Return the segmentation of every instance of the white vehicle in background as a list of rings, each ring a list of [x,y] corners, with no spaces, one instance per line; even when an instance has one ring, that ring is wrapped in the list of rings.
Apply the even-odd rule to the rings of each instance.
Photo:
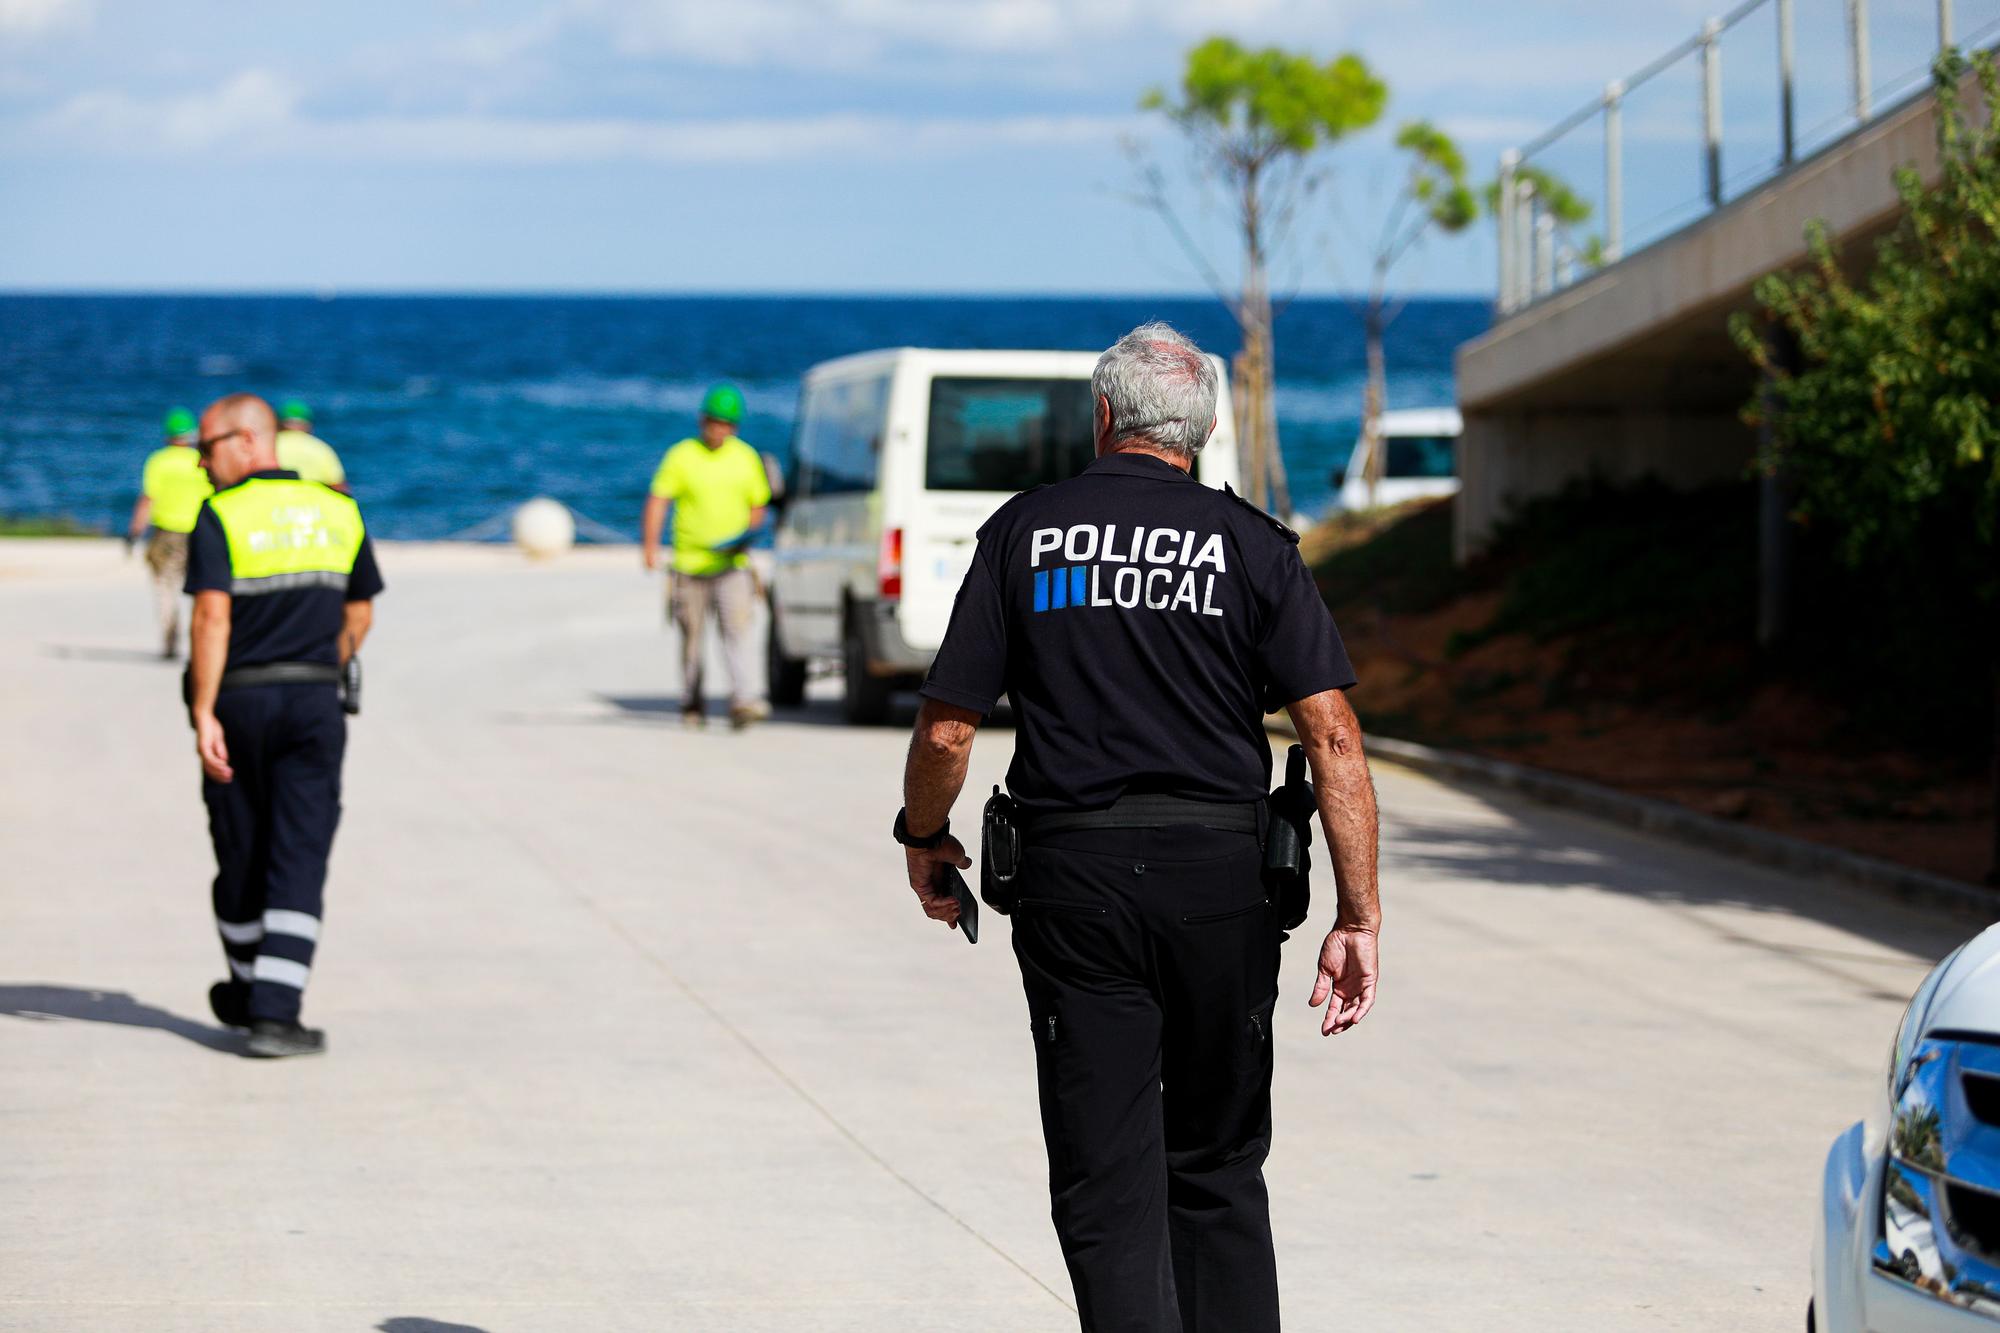
[[[1991,1333],[2000,1317],[2000,929],[1998,924],[1962,946],[1935,968],[1917,988],[1894,1041],[1882,1092],[1872,1115],[1837,1138],[1827,1158],[1813,1260],[1814,1295],[1806,1323],[1821,1333]]]
[[[1462,418],[1457,408],[1426,408],[1383,412],[1379,429],[1386,462],[1372,501],[1367,482],[1368,445],[1365,439],[1358,440],[1342,472],[1336,477],[1338,507],[1349,511],[1391,505],[1415,499],[1456,495],[1460,487],[1456,469],[1457,442],[1462,430]]]
[[[1013,493],[1073,476],[1094,457],[1090,382],[1097,352],[901,349],[862,353],[819,364],[803,377],[786,505],[776,531],[767,658],[771,701],[782,706],[800,703],[813,659],[837,659],[846,677],[845,716],[853,723],[884,721],[893,690],[918,686],[935,657],[981,526]],[[1213,357],[1221,380],[1217,431],[1198,458],[1197,477],[1212,488],[1238,480],[1226,369]]]

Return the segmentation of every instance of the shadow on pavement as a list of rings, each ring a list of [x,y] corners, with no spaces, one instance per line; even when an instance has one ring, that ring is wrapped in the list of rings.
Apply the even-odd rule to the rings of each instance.
[[[1897,950],[1936,960],[1979,929],[1979,922],[1942,911],[1917,909],[1879,892],[1835,882],[1823,882],[1738,861],[1667,840],[1659,840],[1660,856],[1644,854],[1651,836],[1617,825],[1601,825],[1588,816],[1526,804],[1499,804],[1480,786],[1444,781],[1444,785],[1479,800],[1507,817],[1504,825],[1484,826],[1385,812],[1384,879],[1401,866],[1446,876],[1513,886],[1594,890],[1691,905],[1726,905],[1810,919],[1865,939],[1845,962],[1890,961],[1882,951]],[[1714,862],[1729,867],[1727,874],[1712,874]],[[1826,951],[1781,949],[1801,953]]]
[[[831,700],[811,700],[798,707],[774,707],[769,724],[847,728],[851,726],[842,715],[840,702]],[[599,700],[631,718],[678,723],[681,708],[678,696],[623,696],[598,694]],[[907,730],[915,720],[918,705],[914,695],[899,696],[891,706],[886,726]],[[727,703],[710,702],[705,711],[711,725],[727,725]]]
[[[164,658],[157,650],[151,651],[138,649],[82,645],[45,645],[45,654],[60,659],[158,665],[178,665],[179,658]]]
[[[0,984],[0,1015],[30,1021],[83,1021],[162,1030],[209,1049],[234,1055],[241,1053],[241,1038],[228,1030],[199,1023],[134,999],[129,993],[44,984]]]
[[[487,1333],[476,1326],[448,1322],[422,1317],[404,1317],[389,1318],[374,1326],[377,1333]]]

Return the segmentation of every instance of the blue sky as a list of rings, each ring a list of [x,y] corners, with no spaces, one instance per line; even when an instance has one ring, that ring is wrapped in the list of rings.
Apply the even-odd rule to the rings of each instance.
[[[377,0],[249,5],[236,0],[0,0],[0,289],[1162,292],[1199,290],[1202,282],[1157,221],[1130,203],[1129,139],[1178,168],[1174,139],[1133,107],[1147,86],[1174,80],[1185,48],[1215,31],[1323,55],[1353,49],[1372,63],[1393,89],[1384,125],[1336,148],[1280,281],[1324,291],[1355,286],[1395,179],[1387,134],[1405,119],[1430,117],[1456,134],[1484,180],[1501,149],[1530,136],[1695,31],[1716,0],[1230,0]],[[1664,220],[1700,193],[1692,64],[1683,61],[1628,111],[1629,217]],[[1730,173],[1751,170],[1773,137],[1770,23],[1759,18],[1725,41]],[[1838,0],[1798,0],[1804,123],[1838,117],[1843,77]],[[1426,249],[1398,274],[1410,291],[1488,293],[1494,268],[1489,226]],[[1873,0],[1878,84],[1922,66],[1934,0]],[[1204,246],[1229,270],[1226,222],[1195,180],[1176,174],[1185,212]],[[1600,188],[1596,139],[1583,133],[1550,157],[1589,194]],[[1958,0],[1962,33],[2000,22],[2000,0]]]

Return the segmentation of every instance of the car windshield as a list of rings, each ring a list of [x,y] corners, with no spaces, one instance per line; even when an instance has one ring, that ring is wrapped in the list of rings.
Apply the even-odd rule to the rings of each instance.
[[[1385,477],[1395,479],[1441,479],[1454,477],[1454,439],[1450,437],[1391,437],[1386,440],[1387,447]]]
[[[1017,491],[1075,476],[1093,458],[1089,381],[1081,379],[1047,379],[940,377],[931,382],[925,484],[933,491]]]

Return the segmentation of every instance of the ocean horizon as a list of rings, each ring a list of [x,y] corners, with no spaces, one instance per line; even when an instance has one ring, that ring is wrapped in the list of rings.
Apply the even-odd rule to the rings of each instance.
[[[160,416],[240,389],[311,403],[318,433],[341,453],[373,530],[383,538],[446,539],[482,531],[517,502],[546,493],[573,507],[594,536],[636,536],[638,506],[661,451],[690,432],[700,395],[718,379],[739,383],[750,406],[741,435],[760,450],[788,459],[799,376],[830,357],[891,346],[1099,349],[1144,319],[1165,319],[1226,359],[1238,349],[1235,322],[1214,297],[1184,294],[1029,294],[485,292],[15,292],[0,293],[0,515],[66,517],[89,527],[121,532],[145,455],[158,444]],[[1323,514],[1358,427],[1365,356],[1358,309],[1348,297],[1308,295],[1286,302],[1276,324],[1279,431],[1298,513]],[[1391,408],[1453,403],[1452,352],[1491,323],[1486,297],[1412,297],[1387,337]]]

